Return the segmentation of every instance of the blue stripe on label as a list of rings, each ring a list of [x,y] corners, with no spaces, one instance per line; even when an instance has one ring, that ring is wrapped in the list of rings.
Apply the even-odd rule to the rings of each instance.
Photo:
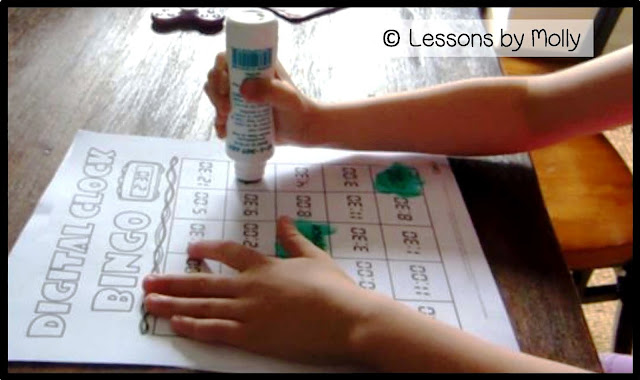
[[[271,67],[272,63],[272,48],[255,50],[249,49],[242,49],[232,48],[232,68],[251,70],[262,70]]]

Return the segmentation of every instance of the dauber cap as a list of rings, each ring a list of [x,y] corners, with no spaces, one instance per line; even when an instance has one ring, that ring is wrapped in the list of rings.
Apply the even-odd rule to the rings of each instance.
[[[266,166],[266,162],[249,163],[245,163],[237,161],[235,163],[235,173],[236,179],[242,182],[250,183],[259,181],[263,178]]]
[[[231,9],[225,16],[225,26],[227,46],[258,49],[269,48],[274,48],[277,46],[278,28],[278,23],[276,18],[270,11],[259,9],[247,8],[249,9]]]

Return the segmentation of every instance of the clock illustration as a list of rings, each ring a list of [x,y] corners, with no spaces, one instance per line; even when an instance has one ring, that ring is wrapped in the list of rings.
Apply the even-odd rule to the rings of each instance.
[[[118,184],[117,193],[119,198],[123,200],[152,202],[159,197],[159,191],[160,179],[164,169],[159,163],[138,161],[128,161],[125,165],[118,180]]]

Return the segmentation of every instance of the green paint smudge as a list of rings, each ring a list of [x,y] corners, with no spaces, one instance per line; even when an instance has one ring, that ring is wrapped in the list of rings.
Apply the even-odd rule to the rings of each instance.
[[[424,182],[415,168],[396,162],[391,165],[390,167],[376,175],[374,186],[376,190],[381,193],[392,193],[404,197],[413,197],[422,195]]]
[[[299,219],[294,221],[294,224],[300,233],[313,243],[313,244],[326,252],[328,248],[328,236],[335,233],[336,229],[328,224],[308,221]],[[286,258],[290,256],[279,243],[276,242],[275,248],[277,257]]]

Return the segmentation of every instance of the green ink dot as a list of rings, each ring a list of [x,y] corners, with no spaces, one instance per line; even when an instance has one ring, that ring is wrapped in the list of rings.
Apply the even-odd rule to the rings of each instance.
[[[328,249],[328,236],[335,233],[336,229],[325,223],[321,223],[304,220],[295,220],[294,224],[300,233],[313,243],[317,247],[325,251]],[[279,243],[276,242],[275,248],[277,257],[286,258],[290,256]]]
[[[415,168],[395,162],[389,168],[377,174],[374,185],[377,192],[384,193],[392,193],[404,197],[413,197],[422,195],[424,182]]]

